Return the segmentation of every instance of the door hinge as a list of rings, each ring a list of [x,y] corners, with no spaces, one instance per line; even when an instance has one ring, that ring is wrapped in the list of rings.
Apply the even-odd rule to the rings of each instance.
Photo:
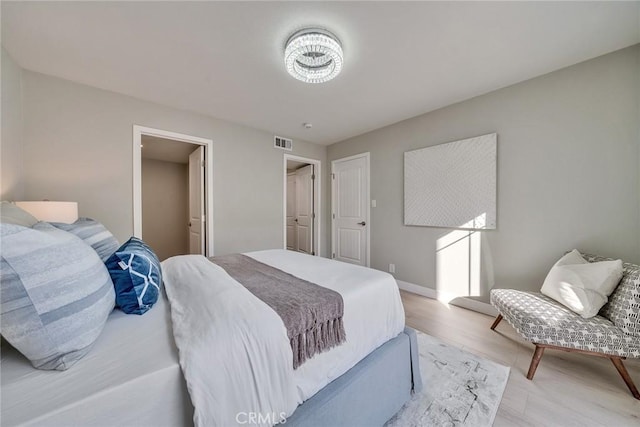
[[[334,178],[335,180],[335,173],[333,173],[331,175],[333,180]]]
[[[312,213],[312,217],[311,215],[312,219],[314,219],[316,218],[316,214],[314,213]]]
[[[335,219],[335,213],[332,214],[332,219]]]
[[[315,174],[312,174],[311,177],[312,180],[315,180],[315,176],[316,178]]]
[[[201,163],[201,165],[203,168],[206,167],[206,161],[203,160]]]
[[[334,258],[335,260],[336,255],[335,257],[335,253],[332,253],[332,258]]]

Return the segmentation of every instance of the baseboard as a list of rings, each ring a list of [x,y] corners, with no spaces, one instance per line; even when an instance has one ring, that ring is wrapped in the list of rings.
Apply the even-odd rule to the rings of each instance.
[[[489,304],[469,298],[457,296],[453,294],[418,285],[400,280],[396,280],[399,289],[419,295],[434,299],[474,311],[493,316],[497,316],[498,312],[494,307]]]
[[[433,289],[396,279],[397,284],[400,289],[419,295],[427,297],[434,299],[438,299],[437,291]]]

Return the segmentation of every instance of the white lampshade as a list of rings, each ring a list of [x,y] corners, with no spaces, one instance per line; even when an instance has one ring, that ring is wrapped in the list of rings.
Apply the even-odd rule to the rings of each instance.
[[[78,206],[77,202],[49,201],[16,201],[15,204],[22,209],[28,212],[40,221],[66,223],[70,224],[74,222],[78,219]]]

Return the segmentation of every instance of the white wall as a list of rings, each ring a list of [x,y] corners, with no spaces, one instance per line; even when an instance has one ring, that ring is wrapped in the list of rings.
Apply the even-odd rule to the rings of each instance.
[[[20,200],[24,197],[23,184],[23,163],[22,130],[23,123],[22,110],[22,70],[13,60],[3,47],[1,53],[1,115],[0,176],[0,200]]]
[[[101,220],[122,241],[128,238],[133,232],[132,193],[132,128],[134,124],[213,139],[214,251],[219,254],[283,247],[283,151],[273,149],[273,133],[249,128],[190,112],[175,109],[25,70],[23,74],[24,110],[24,167],[25,197],[32,199],[62,199],[78,201],[80,214]],[[326,161],[326,147],[296,140],[293,154]],[[327,245],[323,244],[325,255]]]
[[[189,177],[187,164],[163,161],[143,158],[141,172],[143,240],[152,248],[161,261],[171,256],[189,254],[189,233],[188,229],[189,215]]]
[[[410,150],[494,132],[498,132],[498,230],[481,233],[481,284],[477,293],[485,298],[492,286],[534,290],[539,289],[550,266],[567,250],[574,248],[607,256],[619,257],[632,262],[640,262],[640,111],[639,106],[640,44],[632,47],[490,93],[332,145],[328,148],[328,161],[367,151],[371,152],[371,196],[378,201],[371,215],[371,266],[386,271],[389,263],[395,263],[398,279],[435,289],[439,286],[436,248],[438,241],[450,233],[449,229],[403,226],[403,152]]]

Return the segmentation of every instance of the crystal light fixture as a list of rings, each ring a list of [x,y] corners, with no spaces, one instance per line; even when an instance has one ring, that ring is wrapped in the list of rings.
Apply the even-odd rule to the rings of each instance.
[[[323,83],[336,77],[341,72],[343,61],[343,53],[341,45],[336,36],[326,30],[318,28],[307,28],[296,32],[287,40],[285,51],[285,64],[289,73],[295,78],[307,83]]]

